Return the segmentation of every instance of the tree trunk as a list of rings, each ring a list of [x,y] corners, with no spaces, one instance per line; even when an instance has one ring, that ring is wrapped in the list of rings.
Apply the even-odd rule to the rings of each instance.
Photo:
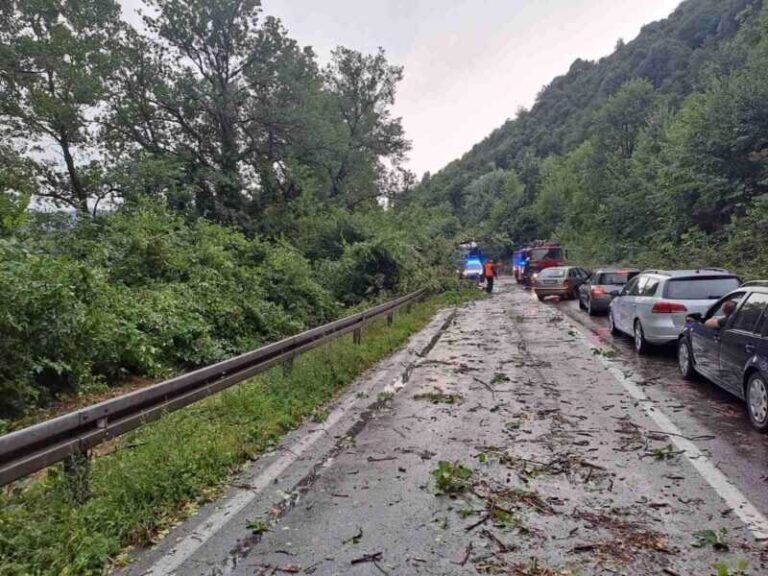
[[[60,131],[60,145],[67,168],[72,189],[72,196],[71,205],[82,215],[90,216],[90,212],[88,206],[88,194],[84,187],[73,158],[70,147],[68,136],[65,131]]]
[[[227,223],[237,223],[243,216],[242,212],[244,208],[242,200],[240,176],[238,164],[238,152],[236,122],[237,115],[230,91],[230,87],[222,81],[222,104],[219,116],[221,142],[219,168],[221,172],[218,176],[216,187],[217,202],[220,214],[219,219]]]

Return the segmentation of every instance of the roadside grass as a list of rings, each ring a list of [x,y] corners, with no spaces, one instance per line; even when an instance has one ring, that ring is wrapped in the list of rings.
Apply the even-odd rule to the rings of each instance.
[[[190,515],[202,504],[216,497],[244,464],[276,444],[283,435],[307,419],[322,420],[323,407],[365,370],[403,345],[411,335],[423,328],[439,309],[478,297],[472,288],[431,297],[414,306],[409,314],[400,311],[391,327],[384,320],[372,322],[364,332],[362,345],[354,346],[349,335],[296,358],[290,372],[279,366],[249,381],[166,417],[115,441],[109,453],[92,459],[90,479],[91,498],[81,507],[71,501],[61,466],[50,469],[45,475],[0,496],[0,576],[43,575],[93,575],[106,573],[108,566],[126,563],[125,549],[153,544],[181,519]]]

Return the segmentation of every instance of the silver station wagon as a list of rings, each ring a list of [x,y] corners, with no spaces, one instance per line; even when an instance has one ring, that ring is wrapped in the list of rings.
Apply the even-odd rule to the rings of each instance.
[[[643,354],[649,350],[649,345],[661,345],[676,341],[686,324],[686,317],[693,313],[704,314],[720,298],[740,286],[741,282],[737,276],[725,270],[712,268],[702,268],[697,270],[679,270],[675,271],[647,270],[628,282],[610,304],[609,321],[611,332],[615,334],[624,333],[633,336],[636,352]]]

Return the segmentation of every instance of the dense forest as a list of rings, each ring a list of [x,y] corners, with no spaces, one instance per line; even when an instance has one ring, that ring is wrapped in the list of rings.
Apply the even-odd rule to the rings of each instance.
[[[288,35],[280,21],[265,14],[258,0],[145,0],[146,17],[141,31],[126,25],[116,0],[11,0],[0,3],[0,293],[0,417],[13,417],[67,394],[95,391],[138,377],[156,377],[216,361],[338,316],[346,309],[417,286],[437,286],[436,264],[446,261],[459,223],[448,211],[419,207],[385,210],[386,201],[409,187],[414,179],[402,166],[410,144],[390,111],[403,70],[388,63],[383,51],[369,56],[339,46],[326,66]]]
[[[496,255],[508,255],[517,245],[537,239],[559,239],[565,243],[571,260],[590,265],[624,262],[645,266],[723,265],[750,277],[768,277],[768,255],[763,249],[768,239],[768,15],[760,0],[686,0],[668,19],[645,26],[635,41],[619,42],[614,53],[596,62],[576,60],[567,73],[543,88],[531,110],[522,110],[464,156],[435,175],[425,174],[409,201],[416,205],[448,208],[460,220],[465,236],[478,238]]]

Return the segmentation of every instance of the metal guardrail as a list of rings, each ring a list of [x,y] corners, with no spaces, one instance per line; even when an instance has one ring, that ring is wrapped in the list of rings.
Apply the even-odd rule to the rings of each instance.
[[[122,435],[164,415],[228,388],[276,365],[289,362],[297,355],[350,332],[354,332],[354,341],[359,344],[363,329],[368,321],[386,316],[391,324],[395,311],[420,299],[426,293],[423,289],[364,311],[304,332],[233,358],[109,400],[75,411],[0,437],[0,487],[60,462],[82,457],[94,446]]]

